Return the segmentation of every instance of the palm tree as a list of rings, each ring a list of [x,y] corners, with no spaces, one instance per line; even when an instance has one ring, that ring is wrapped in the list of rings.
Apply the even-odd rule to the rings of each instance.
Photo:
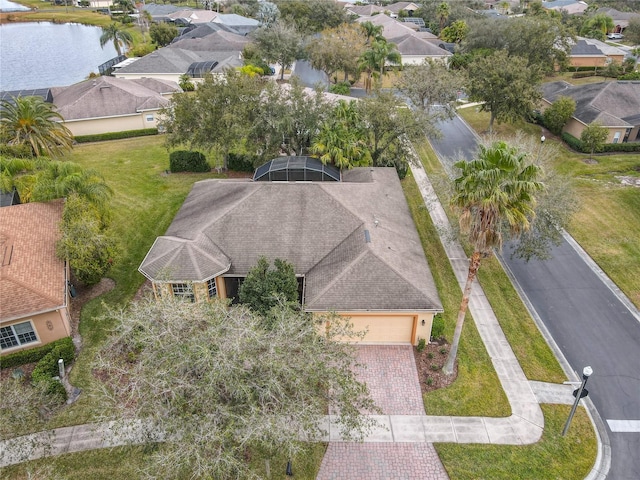
[[[501,248],[504,234],[514,237],[529,229],[530,222],[535,215],[535,193],[544,188],[544,184],[537,180],[542,173],[540,167],[527,162],[526,155],[504,142],[500,141],[488,146],[480,146],[477,158],[469,162],[462,161],[454,164],[461,172],[460,176],[454,180],[454,194],[451,200],[452,205],[461,211],[460,225],[462,232],[466,233],[473,249],[469,264],[469,270],[458,314],[452,345],[443,372],[449,376],[453,371],[456,357],[472,286],[480,266],[481,259],[490,256],[495,248]]]
[[[382,39],[383,25],[376,25],[369,21],[367,21],[360,24],[366,36],[366,41],[367,45],[371,43],[371,38],[375,41]]]
[[[36,157],[44,155],[55,156],[71,149],[73,141],[73,135],[61,122],[65,120],[55,109],[55,105],[45,102],[41,97],[16,97],[9,100],[1,100],[0,105],[0,111],[2,111],[0,134],[2,141],[10,145],[29,145]]]
[[[441,2],[438,6],[436,11],[439,18],[439,28],[441,33],[444,28],[445,24],[450,14],[451,10],[449,4],[445,2]]]
[[[401,64],[401,54],[395,49],[395,44],[387,42],[384,38],[380,38],[372,43],[369,49],[364,52],[360,58],[359,63],[360,68],[368,74],[365,80],[365,88],[368,93],[372,88],[372,78],[380,78],[385,72],[385,66],[387,62],[397,64]]]
[[[117,23],[112,23],[106,27],[102,27],[103,32],[100,38],[100,46],[102,47],[112,41],[119,57],[122,55],[122,47],[125,46],[130,47],[133,43],[133,38],[129,32],[120,28]]]

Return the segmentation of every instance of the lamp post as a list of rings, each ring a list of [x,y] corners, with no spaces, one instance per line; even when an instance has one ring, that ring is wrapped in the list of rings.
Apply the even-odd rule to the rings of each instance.
[[[540,144],[538,152],[537,157],[536,163],[539,163],[539,160],[542,147],[546,139],[546,138],[543,134],[540,138]]]
[[[587,396],[588,392],[585,388],[588,378],[593,374],[593,370],[589,365],[583,369],[583,379],[581,383],[579,388],[573,392],[576,399],[573,405],[566,423],[564,427],[562,432],[562,436],[565,436],[568,430],[573,417],[580,401],[580,399]]]

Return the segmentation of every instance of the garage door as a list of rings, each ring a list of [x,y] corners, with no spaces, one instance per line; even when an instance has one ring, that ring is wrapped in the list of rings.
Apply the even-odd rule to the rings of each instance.
[[[410,315],[406,316],[360,316],[350,315],[351,321],[354,325],[355,330],[369,330],[363,341],[369,343],[411,343],[414,323],[414,317]]]

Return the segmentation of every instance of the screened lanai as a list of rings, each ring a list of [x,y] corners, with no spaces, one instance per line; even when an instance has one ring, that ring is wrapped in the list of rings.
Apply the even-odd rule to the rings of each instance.
[[[304,156],[289,156],[276,158],[262,165],[256,169],[253,178],[254,181],[340,181],[341,177],[340,170],[331,165],[326,165],[316,158]]]

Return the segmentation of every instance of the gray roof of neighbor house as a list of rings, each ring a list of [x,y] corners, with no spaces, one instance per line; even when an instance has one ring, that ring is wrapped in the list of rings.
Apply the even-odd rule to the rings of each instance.
[[[418,8],[420,6],[413,2],[395,2],[395,3],[387,5],[384,9],[393,13],[397,13],[402,10],[407,9],[414,10]]]
[[[640,106],[640,81],[614,81],[580,85],[574,86],[563,81],[546,83],[542,85],[543,98],[551,103],[561,96],[573,97],[577,105],[573,117],[586,124],[598,121],[604,126],[624,126],[629,127],[638,125]]]
[[[66,121],[113,116],[134,114],[148,110],[156,110],[168,105],[169,99],[162,95],[182,91],[175,82],[147,78],[131,80],[106,76],[92,78],[67,87],[52,88],[53,102],[57,110]]]
[[[406,310],[441,310],[442,306],[417,233],[395,170],[391,168],[357,168],[343,173],[344,182],[261,182],[218,180],[205,180],[196,183],[164,236],[158,238],[138,269],[146,276],[156,281],[204,281],[218,275],[245,276],[262,255],[272,261],[278,257],[293,263],[296,274],[305,276],[305,309],[309,311]]]
[[[596,45],[588,43],[583,39],[579,39],[576,43],[571,49],[570,56],[605,56],[604,54]]]
[[[221,30],[233,33],[240,34],[231,27],[220,23],[209,22],[195,25],[197,24],[192,24],[182,29],[179,35],[173,39],[171,43],[173,44],[181,40],[189,38],[202,38],[210,34]]]
[[[252,40],[242,35],[236,34],[227,31],[219,30],[211,32],[207,35],[199,37],[195,37],[189,34],[183,35],[171,44],[171,48],[178,48],[191,51],[224,52],[240,52],[244,49],[245,45]]]
[[[597,10],[596,13],[600,13],[605,14],[613,19],[614,23],[621,26],[619,27],[625,28],[628,26],[629,22],[632,18],[640,18],[640,13],[628,12],[622,12],[613,8],[603,7]]]
[[[430,41],[409,34],[401,37],[388,39],[390,42],[395,44],[399,52],[403,55],[424,55],[433,57],[442,56],[449,56],[453,54]]]
[[[359,16],[372,16],[376,14],[382,14],[385,10],[385,8],[380,6],[370,4],[368,5],[350,5],[346,7],[347,10]]]
[[[161,48],[150,54],[145,56],[126,66],[118,69],[114,73],[114,75],[125,74],[184,74],[193,63],[212,61],[217,61],[218,65],[214,70],[219,71],[225,67],[229,66],[233,67],[242,66],[239,51],[224,51],[220,52],[204,51],[196,51],[179,48],[179,44],[173,44],[169,46]]]

